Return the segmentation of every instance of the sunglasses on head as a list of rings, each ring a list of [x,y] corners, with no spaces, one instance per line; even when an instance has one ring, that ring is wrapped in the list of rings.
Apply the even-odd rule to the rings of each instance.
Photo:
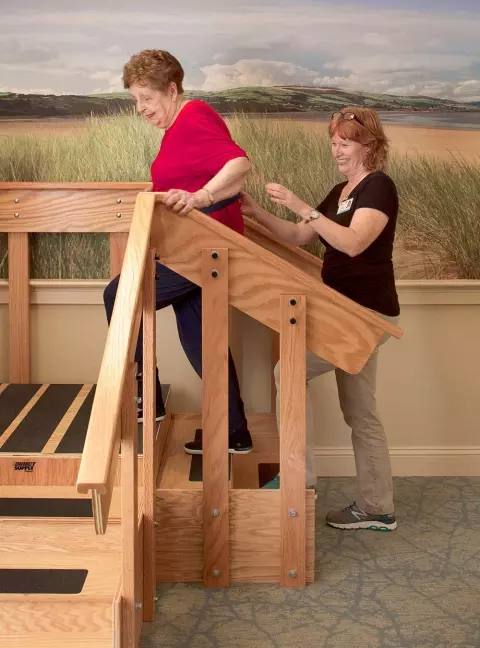
[[[362,121],[352,112],[343,112],[339,111],[332,114],[331,119],[336,118],[334,117],[339,116],[340,118],[348,121],[355,120],[361,125],[365,127]]]

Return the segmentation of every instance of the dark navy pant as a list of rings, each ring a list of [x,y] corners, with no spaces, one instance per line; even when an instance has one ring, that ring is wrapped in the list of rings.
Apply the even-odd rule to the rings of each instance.
[[[157,262],[156,267],[156,310],[172,305],[175,313],[180,341],[189,361],[198,375],[202,377],[202,292],[200,287]],[[247,427],[247,423],[244,410],[244,405],[240,395],[240,389],[233,359],[229,349],[229,430],[239,430]],[[104,301],[108,323],[110,323],[119,281],[119,275],[109,283],[104,292]],[[143,331],[141,322],[135,355],[135,360],[139,365],[139,372],[143,364]]]

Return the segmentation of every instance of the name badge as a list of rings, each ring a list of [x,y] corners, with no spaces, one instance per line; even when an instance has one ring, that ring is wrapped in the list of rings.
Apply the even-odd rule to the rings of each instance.
[[[350,210],[351,207],[353,202],[353,198],[350,198],[350,199],[342,201],[339,205],[338,207],[337,214],[341,214]]]

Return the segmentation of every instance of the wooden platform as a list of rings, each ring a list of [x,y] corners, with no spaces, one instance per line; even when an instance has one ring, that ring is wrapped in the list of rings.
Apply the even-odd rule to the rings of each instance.
[[[231,474],[229,496],[230,520],[230,583],[256,582],[261,583],[278,583],[280,572],[280,491],[258,488],[278,473],[279,443],[275,415],[260,414],[247,417],[255,448],[248,455],[231,455]],[[194,438],[196,429],[201,428],[201,417],[197,414],[172,415],[168,436],[157,483],[157,504],[156,565],[158,582],[203,582],[203,504],[202,483],[190,480],[192,457],[184,453],[184,442]],[[314,581],[315,503],[313,490],[306,490],[307,518],[307,582]]]
[[[121,549],[121,529],[119,524],[111,523],[105,536],[100,537],[93,535],[91,521],[84,520],[60,521],[0,519],[0,569],[4,575],[4,585],[0,594],[0,634],[2,638],[2,648],[35,646],[40,648],[72,646],[76,648],[103,648],[115,646],[115,635],[118,631],[120,615]],[[8,571],[20,569],[24,593],[8,593]],[[66,590],[65,594],[45,591],[38,593],[42,574],[46,574],[47,579],[53,575],[55,583]],[[71,571],[77,572],[76,588],[81,583],[81,591],[73,594],[68,592]],[[11,574],[17,578],[12,581],[14,591],[20,590],[16,571]],[[82,578],[78,579],[78,572],[82,572]]]
[[[0,384],[0,485],[37,486],[71,486],[75,485],[87,431],[96,384]],[[138,425],[139,462],[141,467],[143,455],[143,424]],[[170,385],[161,385],[167,414],[169,409]],[[159,425],[168,425],[168,417]]]

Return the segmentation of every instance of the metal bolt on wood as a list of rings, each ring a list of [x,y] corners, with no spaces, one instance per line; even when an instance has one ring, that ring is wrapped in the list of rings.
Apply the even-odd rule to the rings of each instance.
[[[220,571],[218,569],[214,569],[212,572],[212,576],[216,578],[218,578],[220,575]]]
[[[213,259],[218,259],[219,257],[219,256],[218,252],[215,251],[211,253],[213,254],[211,255]]]
[[[289,512],[289,516],[292,517],[296,517],[297,515],[297,511],[293,509],[290,509]]]
[[[296,304],[297,303],[295,298],[291,298],[290,301],[290,305],[295,306]]]
[[[138,611],[139,610],[143,609],[143,604],[141,602],[137,602],[135,603],[135,607]]]
[[[121,204],[122,200],[121,198],[117,198],[116,202],[118,203],[116,204]]]
[[[211,273],[211,275],[213,278],[217,278],[218,276],[218,272],[217,270],[213,270]]]
[[[17,218],[19,217],[19,213],[17,211],[15,214],[14,212],[14,217]]]
[[[296,318],[292,318],[291,317],[290,322],[292,325],[296,324],[297,321]]]
[[[290,570],[289,573],[289,577],[294,578],[298,577],[297,576],[297,574],[296,570]]]
[[[19,203],[19,199],[17,198],[15,198],[14,201],[15,204],[18,204]]]
[[[122,216],[121,212],[117,212],[116,215],[117,218],[120,218]]]
[[[215,517],[219,517],[220,515],[220,510],[216,508],[212,509],[212,516]]]

